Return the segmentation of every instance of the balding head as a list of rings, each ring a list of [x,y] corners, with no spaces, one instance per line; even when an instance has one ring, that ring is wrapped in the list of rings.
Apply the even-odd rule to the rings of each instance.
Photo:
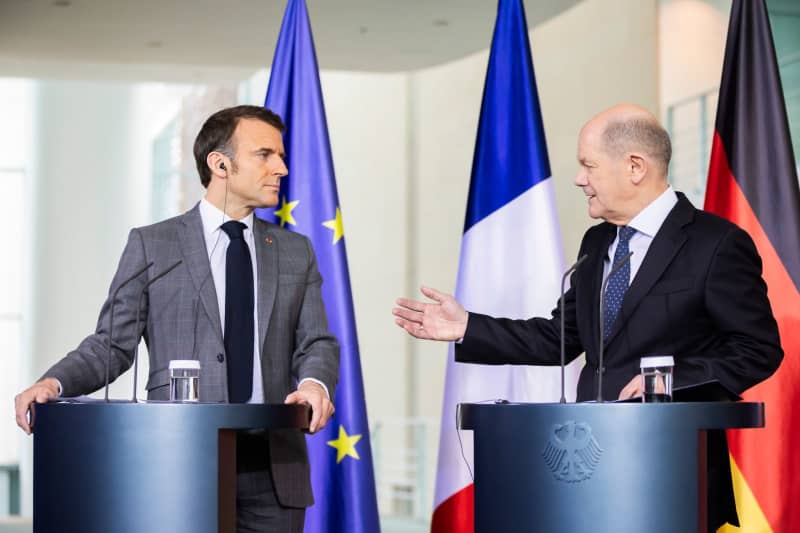
[[[602,112],[590,120],[584,128],[592,127],[600,134],[603,147],[612,157],[622,157],[630,153],[640,153],[651,160],[661,177],[666,179],[672,150],[669,135],[654,116],[644,108],[631,104],[620,104]]]
[[[589,214],[594,218],[600,218],[617,225],[625,225],[662,193],[667,189],[668,166],[671,155],[671,147],[669,137],[653,115],[641,107],[622,103],[595,116],[582,128],[578,141],[578,161],[581,167],[574,181],[589,199]]]

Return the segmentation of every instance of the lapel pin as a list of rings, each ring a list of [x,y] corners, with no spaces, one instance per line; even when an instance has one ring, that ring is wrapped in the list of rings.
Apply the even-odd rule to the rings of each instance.
[[[265,238],[265,242],[268,244],[272,244],[273,240],[272,241],[272,237],[269,236]]]

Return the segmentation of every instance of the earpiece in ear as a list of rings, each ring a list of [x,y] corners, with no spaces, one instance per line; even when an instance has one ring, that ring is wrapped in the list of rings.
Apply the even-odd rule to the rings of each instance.
[[[225,165],[224,162],[222,162],[219,164],[219,168],[223,170],[227,170]]]

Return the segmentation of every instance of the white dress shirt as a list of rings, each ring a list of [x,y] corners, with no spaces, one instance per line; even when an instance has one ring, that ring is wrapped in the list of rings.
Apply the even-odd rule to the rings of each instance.
[[[220,228],[224,223],[232,219],[204,198],[200,202],[199,207],[212,276],[216,292],[222,331],[224,336],[225,315],[226,278],[225,274],[227,249],[231,238]],[[258,311],[258,292],[257,257],[253,229],[254,215],[252,212],[240,221],[247,226],[243,231],[245,241],[248,247],[252,261],[254,298],[253,315],[254,322],[253,371],[252,394],[247,403],[264,403],[263,383],[260,358]]]
[[[630,260],[630,283],[631,285],[644,259],[655,236],[663,224],[668,215],[678,201],[677,195],[670,185],[663,193],[636,215],[627,225],[636,230],[630,240],[629,248],[633,253]],[[608,275],[612,266],[611,261],[614,256],[619,240],[619,228],[617,235],[608,249],[604,262],[603,279]]]

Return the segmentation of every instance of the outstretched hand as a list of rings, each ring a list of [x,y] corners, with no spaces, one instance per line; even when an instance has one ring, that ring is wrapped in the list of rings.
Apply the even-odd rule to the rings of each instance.
[[[460,303],[451,295],[424,286],[420,288],[423,295],[435,302],[428,303],[402,298],[397,299],[397,306],[392,311],[397,325],[405,330],[414,337],[421,339],[447,341],[455,341],[463,338],[466,331],[468,313]]]

